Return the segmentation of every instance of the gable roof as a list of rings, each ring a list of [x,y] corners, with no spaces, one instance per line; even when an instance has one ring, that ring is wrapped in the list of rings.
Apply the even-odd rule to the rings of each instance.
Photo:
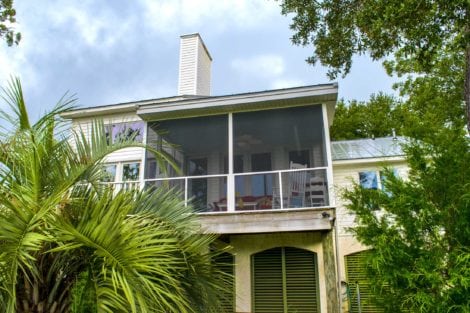
[[[83,108],[72,110],[62,114],[62,117],[69,119],[89,117],[96,117],[109,114],[134,112],[144,120],[167,119],[178,118],[188,116],[198,116],[220,114],[229,112],[265,109],[325,103],[327,104],[328,115],[328,119],[331,124],[334,111],[334,106],[337,100],[338,86],[336,83],[314,85],[281,89],[216,96],[184,96],[161,98],[93,107]]]

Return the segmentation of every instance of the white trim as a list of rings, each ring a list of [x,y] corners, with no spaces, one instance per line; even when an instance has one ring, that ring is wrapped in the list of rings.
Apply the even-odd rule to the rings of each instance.
[[[324,140],[326,156],[328,169],[327,168],[327,173],[328,191],[329,203],[331,206],[335,206],[335,193],[333,183],[333,171],[332,156],[330,142],[330,137],[328,123],[327,110],[326,105],[324,102],[322,105],[323,126],[324,136]]]
[[[359,164],[376,164],[392,162],[401,162],[405,163],[406,161],[405,157],[403,156],[393,156],[395,157],[391,157],[369,158],[353,159],[339,160],[333,160],[333,166],[337,166],[337,167],[350,165]]]
[[[291,169],[279,170],[252,172],[234,173],[231,175],[236,176],[259,175],[268,174],[286,173],[291,172],[305,171],[328,170],[328,167],[317,167],[313,168]],[[186,178],[191,179],[212,178],[229,177],[231,174],[212,174],[208,175],[204,175],[186,176],[164,177],[149,179],[145,179],[146,182],[157,181],[161,181],[177,179],[184,179]]]
[[[318,171],[323,171],[328,173],[328,167],[317,167],[315,168],[289,169],[283,170],[279,170],[256,172],[232,173],[224,174],[200,175],[194,176],[163,177],[161,178],[145,179],[143,183],[149,182],[183,180],[184,182],[184,197],[186,206],[189,200],[188,196],[189,192],[188,190],[189,180],[194,179],[220,178],[222,177],[227,179],[227,194],[226,198],[227,204],[227,212],[231,213],[238,212],[244,212],[242,211],[236,211],[235,194],[235,177],[242,176],[263,175],[270,174],[278,174],[279,186],[280,210],[290,209],[284,207],[282,176],[283,173],[287,173],[303,171],[307,172]],[[325,206],[315,206],[315,208],[331,207],[333,205],[329,204]],[[127,183],[127,182],[116,182],[116,184]],[[270,210],[270,209],[261,209],[263,211]],[[274,211],[279,210],[279,209],[271,209]],[[233,162],[231,171],[233,172]],[[302,207],[305,208],[312,208],[310,207]]]
[[[264,91],[218,96],[193,96],[189,97],[182,95],[171,97],[153,99],[94,107],[83,108],[69,111],[61,114],[62,118],[71,119],[85,117],[95,117],[99,115],[107,115],[117,113],[135,112],[137,114],[149,114],[176,111],[181,111],[185,109],[219,107],[228,107],[252,103],[270,101],[286,101],[298,99],[303,99],[305,103],[316,104],[327,102],[336,103],[338,90],[338,83],[323,84]]]
[[[233,166],[234,166],[233,161],[234,156],[233,155],[234,151],[233,150],[233,113],[229,113],[228,116],[228,166],[227,189],[227,211],[231,212],[235,211],[235,177],[233,171],[234,171]]]
[[[238,106],[251,103],[297,99],[305,98],[307,104],[317,101],[313,98],[324,96],[331,96],[331,99],[320,98],[317,102],[336,101],[337,95],[337,84],[324,85],[309,87],[302,87],[291,89],[281,89],[264,92],[236,95],[213,97],[209,97],[201,99],[192,99],[183,101],[171,102],[164,104],[163,103],[155,105],[151,104],[145,106],[140,106],[136,113],[139,115],[154,114],[175,113],[181,111],[187,111],[197,109],[220,107],[225,107]]]
[[[279,172],[278,177],[279,189],[280,207],[282,209],[284,209],[284,202],[283,189],[282,174],[283,173]],[[274,199],[271,200],[274,201]]]
[[[199,83],[198,76],[199,57],[199,36],[196,37],[195,46],[196,44],[195,51],[194,72],[193,82],[193,95],[198,95],[198,91],[197,93],[198,87],[198,81]]]
[[[145,174],[147,163],[147,159],[146,157],[147,151],[146,149],[142,149],[141,169],[140,176],[140,185],[141,191],[145,186]],[[142,143],[146,144],[147,143],[147,139],[148,125],[147,121],[143,121],[144,126],[142,138]]]

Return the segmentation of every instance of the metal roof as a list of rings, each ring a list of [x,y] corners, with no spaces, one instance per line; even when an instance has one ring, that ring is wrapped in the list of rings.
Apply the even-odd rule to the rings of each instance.
[[[331,142],[332,160],[341,160],[362,159],[373,158],[388,157],[403,156],[402,144],[406,142],[405,137],[383,137],[383,138],[337,141]]]

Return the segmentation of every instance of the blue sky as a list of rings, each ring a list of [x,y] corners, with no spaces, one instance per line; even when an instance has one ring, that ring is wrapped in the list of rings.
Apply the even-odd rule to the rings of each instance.
[[[67,90],[78,98],[77,104],[84,107],[171,96],[177,95],[179,35],[199,32],[213,57],[212,70],[212,95],[220,95],[324,83],[328,83],[326,69],[319,65],[313,67],[304,61],[311,53],[312,47],[302,48],[291,44],[290,18],[281,15],[278,2],[271,0],[119,0],[109,1],[83,0],[79,1],[50,0],[46,1],[15,1],[18,24],[16,28],[22,32],[23,38],[19,46],[10,48],[2,43],[0,47],[0,84],[5,87],[11,74],[20,77],[28,105],[36,115],[49,110]],[[394,79],[388,77],[379,62],[371,62],[367,55],[354,59],[352,71],[345,79],[338,78],[339,96],[345,99],[367,100],[371,94],[381,91],[392,93],[391,87]]]

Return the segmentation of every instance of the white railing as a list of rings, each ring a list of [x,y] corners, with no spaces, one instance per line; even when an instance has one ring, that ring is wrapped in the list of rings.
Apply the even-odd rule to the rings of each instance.
[[[291,169],[270,171],[207,175],[147,179],[140,181],[132,181],[105,183],[111,186],[117,191],[124,189],[139,188],[173,188],[180,191],[186,205],[191,202],[200,212],[213,212],[263,210],[322,207],[329,206],[330,202],[331,186],[328,182],[327,167],[315,167],[317,168]],[[300,189],[291,187],[299,177],[303,183]],[[227,190],[229,180],[233,181],[234,191]],[[233,195],[235,202],[227,201],[227,195]]]

